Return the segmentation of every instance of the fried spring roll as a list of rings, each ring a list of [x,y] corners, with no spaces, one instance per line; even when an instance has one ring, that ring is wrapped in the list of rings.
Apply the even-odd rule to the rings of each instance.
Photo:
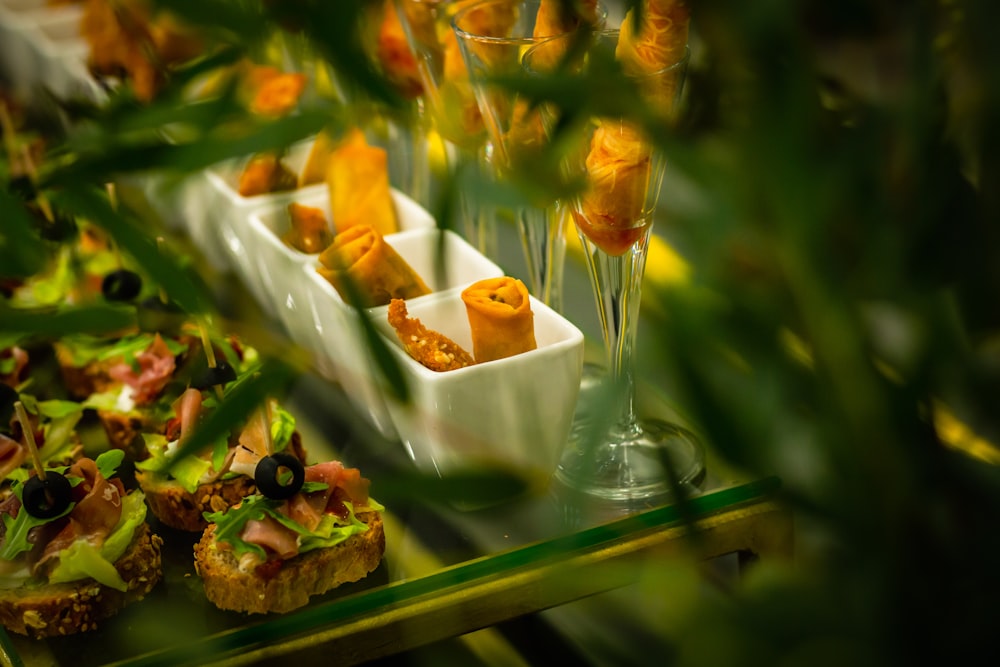
[[[681,61],[685,55],[689,39],[690,11],[685,0],[646,0],[643,21],[637,28],[632,9],[628,11],[622,23],[615,57],[628,68],[640,74],[652,74]],[[660,106],[666,113],[673,107],[682,77],[674,76],[655,77],[649,90],[645,91],[651,103]]]
[[[335,143],[327,131],[321,131],[317,135],[310,149],[305,162],[298,175],[297,186],[301,188],[306,186],[325,182],[331,155],[335,147]]]
[[[288,205],[290,227],[281,238],[289,246],[308,254],[316,254],[321,252],[333,242],[333,236],[329,224],[322,209],[293,202]]]
[[[586,163],[589,179],[589,187],[582,200],[577,222],[588,238],[610,255],[622,255],[642,233],[643,213],[648,189],[656,185],[650,183],[652,158],[651,148],[639,129],[619,121],[602,121],[593,136]],[[631,71],[641,75],[653,75],[680,61],[686,53],[690,15],[687,5],[681,0],[646,0],[644,22],[637,28],[630,9],[623,21],[615,56]],[[682,78],[682,73],[647,77],[650,83],[645,90],[649,101],[669,116]]]
[[[584,0],[569,6],[564,0],[541,0],[536,17],[533,32],[533,39],[540,41],[545,38],[556,36],[571,32],[584,24],[596,26],[598,17],[597,0]],[[554,48],[541,50],[536,66],[540,68],[547,68],[556,66],[563,55],[563,50]]]
[[[389,183],[387,157],[385,149],[369,145],[360,129],[355,128],[331,151],[325,176],[329,192],[333,224],[339,232],[359,224],[370,225],[383,235],[400,231]]]
[[[349,280],[359,293],[362,306],[367,307],[386,305],[394,298],[406,299],[427,294],[431,291],[422,279],[382,236],[376,229],[368,225],[356,225],[336,235],[332,244],[320,254],[318,272],[332,284],[347,302],[350,298],[345,282]]]
[[[480,280],[466,288],[461,295],[467,311],[473,344],[473,355],[477,363],[500,359],[536,349],[533,315],[530,305],[529,293],[523,282],[510,276]]]

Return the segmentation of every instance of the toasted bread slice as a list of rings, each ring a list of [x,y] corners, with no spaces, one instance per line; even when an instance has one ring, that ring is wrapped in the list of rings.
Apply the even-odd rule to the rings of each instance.
[[[144,471],[136,471],[136,479],[145,496],[151,512],[161,523],[172,528],[192,532],[202,532],[208,525],[202,513],[224,511],[247,496],[257,492],[257,488],[253,479],[242,475],[197,486],[193,493],[186,490],[176,481],[163,479],[156,474]],[[307,455],[301,440],[301,434],[295,431],[288,446],[288,451],[305,463]]]
[[[306,605],[311,596],[325,593],[342,584],[360,580],[378,567],[385,551],[385,538],[382,519],[378,512],[358,512],[358,518],[369,526],[368,530],[330,548],[314,550],[282,562],[280,568],[272,577],[265,577],[252,570],[245,572],[240,570],[238,561],[231,550],[218,547],[214,535],[216,525],[210,525],[194,548],[196,570],[203,580],[206,597],[219,608],[248,613],[284,613]]]
[[[161,523],[174,529],[192,532],[203,531],[209,524],[203,517],[203,512],[213,512],[222,511],[239,502],[245,497],[256,492],[256,485],[253,479],[242,475],[228,479],[201,485],[192,493],[183,488],[178,482],[171,480],[161,480],[151,473],[137,470],[136,479],[145,496],[151,512]]]
[[[0,621],[7,630],[34,638],[67,635],[95,629],[99,622],[116,614],[127,605],[143,599],[162,578],[161,555],[162,539],[151,532],[148,524],[142,524],[136,533],[130,546],[114,565],[127,585],[127,590],[122,592],[99,583],[92,579],[34,587],[25,586],[13,589],[0,589]]]

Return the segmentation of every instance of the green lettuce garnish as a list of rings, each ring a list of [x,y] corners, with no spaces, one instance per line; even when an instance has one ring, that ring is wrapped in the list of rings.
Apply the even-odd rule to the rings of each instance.
[[[288,445],[296,428],[296,422],[295,417],[279,405],[276,405],[272,411],[270,428],[273,447],[274,451],[283,451]]]
[[[38,401],[36,397],[21,392],[20,399],[28,412],[42,417],[41,424],[43,440],[39,455],[44,464],[64,461],[70,458],[77,443],[75,436],[77,424],[83,415],[83,405],[72,401],[57,400]],[[21,466],[9,472],[4,479],[26,481],[29,476],[29,471]]]
[[[299,554],[317,549],[331,547],[348,539],[352,536],[367,531],[369,527],[356,517],[352,503],[348,502],[344,503],[348,510],[348,516],[346,522],[333,514],[325,514],[317,528],[311,531],[279,511],[285,501],[269,499],[259,494],[245,498],[239,506],[231,508],[223,512],[204,513],[205,520],[216,525],[215,534],[216,541],[230,544],[237,558],[247,553],[253,553],[262,559],[266,558],[266,553],[260,545],[244,541],[240,536],[247,523],[252,520],[262,520],[268,516],[298,534]]]
[[[134,491],[122,497],[122,513],[118,523],[99,548],[94,546],[85,540],[78,540],[59,554],[59,562],[49,576],[50,583],[69,582],[91,577],[102,584],[123,592],[127,591],[127,585],[113,565],[125,552],[131,543],[136,531],[145,520],[146,514],[146,505],[141,491]]]
[[[201,483],[201,479],[212,469],[213,462],[196,456],[188,456],[176,462],[171,469],[171,475],[188,493],[194,493]],[[136,468],[143,471],[159,474],[166,468],[171,459],[168,453],[166,436],[160,434],[142,434],[150,456],[146,459],[135,464]],[[220,438],[213,446],[213,451],[221,445],[224,449],[229,446],[225,438]]]
[[[26,511],[19,511],[16,517],[12,517],[8,514],[3,514],[2,518],[6,529],[3,544],[0,550],[0,558],[8,561],[13,560],[20,554],[30,550],[32,546],[28,541],[28,535],[31,529],[54,520],[71,512],[76,503],[70,503],[64,512],[56,517],[45,519],[40,519],[33,516]],[[100,474],[106,478],[110,478],[114,474],[124,458],[124,452],[120,450],[110,450],[101,454],[95,461]],[[11,492],[20,500],[22,496],[24,480],[14,480],[11,487]],[[68,474],[67,479],[74,486],[82,482],[81,478]],[[63,466],[49,469],[64,475],[69,467]]]
[[[82,366],[92,361],[101,361],[123,356],[127,363],[134,365],[136,356],[146,350],[155,338],[155,333],[138,332],[126,335],[116,340],[110,341],[104,337],[81,334],[64,337],[61,342],[63,346],[71,355],[74,365]],[[178,355],[188,350],[188,345],[168,337],[163,338],[167,347],[174,356]]]

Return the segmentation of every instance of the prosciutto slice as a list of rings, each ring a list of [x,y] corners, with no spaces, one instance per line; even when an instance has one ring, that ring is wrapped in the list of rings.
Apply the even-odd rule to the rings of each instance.
[[[137,355],[135,360],[138,371],[129,364],[123,362],[115,365],[108,370],[111,377],[132,387],[133,391],[133,400],[139,405],[152,403],[170,381],[176,368],[176,359],[160,335],[157,333],[152,343],[142,352]]]
[[[61,528],[44,547],[38,560],[32,571],[37,574],[58,556],[59,552],[78,540],[85,539],[95,547],[99,547],[107,536],[119,522],[122,510],[122,496],[126,493],[120,479],[106,479],[99,471],[94,460],[84,458],[79,460],[70,467],[67,475],[82,478],[82,482],[73,487],[73,500],[76,504]]]
[[[9,473],[22,465],[27,456],[27,448],[20,442],[0,433],[0,478],[6,478]]]

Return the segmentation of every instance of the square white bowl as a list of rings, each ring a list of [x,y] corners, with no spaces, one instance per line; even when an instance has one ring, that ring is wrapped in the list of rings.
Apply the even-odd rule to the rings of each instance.
[[[356,309],[346,304],[334,287],[316,271],[318,263],[315,259],[304,268],[311,318],[309,322],[298,321],[299,329],[290,332],[292,338],[314,353],[321,363],[342,387],[356,409],[387,438],[399,435],[385,405],[383,387]],[[439,231],[435,228],[413,230],[385,236],[385,241],[395,249],[425,281],[433,294],[411,299],[407,303],[418,303],[439,294],[456,294],[468,284],[486,278],[503,276],[503,270],[450,230]],[[366,316],[373,322],[387,319],[387,305],[365,309]],[[436,270],[440,264],[444,264],[444,274]]]
[[[323,188],[302,193],[291,201],[282,198],[248,213],[248,228],[244,235],[241,228],[231,226],[223,230],[224,247],[230,256],[230,262],[239,272],[265,312],[279,319],[290,333],[299,328],[304,320],[306,297],[306,281],[301,280],[301,267],[307,265],[316,266],[317,255],[307,254],[290,247],[281,240],[281,236],[290,228],[289,205],[292,201],[322,210],[332,233],[336,230],[336,221],[332,220],[327,189]],[[436,223],[428,212],[398,190],[390,191],[401,230],[435,229]],[[245,236],[251,240],[244,244],[239,240]]]
[[[412,460],[421,469],[438,473],[479,466],[504,466],[531,477],[547,479],[555,470],[568,437],[579,394],[584,352],[584,336],[576,326],[531,296],[537,349],[522,354],[451,371],[435,373],[408,356],[384,315],[374,323],[389,342],[406,378],[411,399],[404,403],[388,392],[384,397],[393,423]],[[465,305],[458,289],[407,302],[409,316],[417,318],[427,327],[448,337],[468,351],[473,349]]]

